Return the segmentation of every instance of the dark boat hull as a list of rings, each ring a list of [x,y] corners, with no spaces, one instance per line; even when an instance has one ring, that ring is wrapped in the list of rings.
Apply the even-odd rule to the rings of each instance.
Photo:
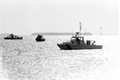
[[[22,40],[24,38],[20,37],[22,38],[10,38],[6,37],[3,39],[8,40]]]
[[[76,50],[81,49],[79,50],[84,49],[102,49],[102,45],[75,45],[63,44],[57,44],[60,49],[67,50]]]
[[[40,40],[36,40],[37,42],[41,42],[46,40],[44,39]]]

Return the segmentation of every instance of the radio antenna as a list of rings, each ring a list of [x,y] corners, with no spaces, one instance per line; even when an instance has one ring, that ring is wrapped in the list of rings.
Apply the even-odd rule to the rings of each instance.
[[[81,22],[79,22],[80,26],[79,33],[81,37],[81,29],[82,27]]]

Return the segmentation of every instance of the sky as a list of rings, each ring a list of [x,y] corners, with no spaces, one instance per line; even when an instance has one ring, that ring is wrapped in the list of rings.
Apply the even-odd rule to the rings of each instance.
[[[35,32],[75,32],[79,31],[79,22],[81,22],[82,26],[82,32],[89,32],[95,35],[99,35],[102,31],[102,34],[118,34],[119,14],[119,5],[118,0],[1,0],[0,3],[0,33],[11,33],[18,34],[27,35],[31,34]],[[100,30],[100,27],[102,27],[102,30]]]

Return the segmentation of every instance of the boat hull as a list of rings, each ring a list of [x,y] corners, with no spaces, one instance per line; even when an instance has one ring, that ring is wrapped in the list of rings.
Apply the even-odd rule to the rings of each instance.
[[[37,42],[41,42],[46,40],[44,39],[38,39],[40,40],[36,39]]]
[[[57,45],[60,49],[67,50],[72,50],[85,49],[102,49],[102,45],[75,45],[63,44],[57,44]]]
[[[10,38],[6,37],[3,39],[8,40],[22,40],[23,38],[22,37],[18,38]]]
[[[44,40],[35,40],[38,42],[42,42],[46,40]]]

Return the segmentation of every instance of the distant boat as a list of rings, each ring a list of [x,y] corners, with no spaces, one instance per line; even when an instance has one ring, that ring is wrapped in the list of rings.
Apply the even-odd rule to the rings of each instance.
[[[16,35],[12,34],[11,34],[8,36],[3,38],[7,40],[9,39],[10,40],[20,40],[24,38],[22,37],[20,37]]]
[[[45,41],[44,37],[42,36],[44,35],[39,35],[39,33],[36,39],[37,42]]]
[[[81,49],[79,50],[84,49],[102,49],[102,45],[97,45],[96,46],[95,41],[90,40],[86,40],[86,42],[85,44],[84,37],[81,36],[81,26],[82,26],[80,22],[80,31],[75,33],[77,34],[76,35],[71,37],[70,41],[68,42],[64,42],[56,45],[61,49],[66,50],[70,50]]]

